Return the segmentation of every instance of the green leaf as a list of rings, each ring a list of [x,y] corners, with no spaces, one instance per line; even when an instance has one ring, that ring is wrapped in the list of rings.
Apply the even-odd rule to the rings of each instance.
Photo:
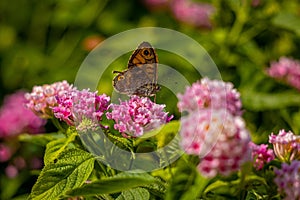
[[[300,103],[300,95],[294,92],[286,91],[288,92],[283,92],[275,94],[261,93],[250,91],[242,90],[241,93],[242,101],[245,108],[257,111],[269,110],[274,109],[279,109],[284,108],[288,106],[298,106]]]
[[[154,136],[158,136],[156,135],[162,134],[168,130],[168,132],[172,132],[178,130],[178,124],[177,126],[178,121],[174,120],[168,123],[161,126],[153,130],[146,132],[148,133],[142,134],[144,135],[138,138],[148,138]]]
[[[270,195],[261,195],[259,194],[254,190],[250,191],[248,191],[246,196],[245,199],[246,200],[250,200],[265,199],[273,199],[268,196]]]
[[[292,123],[291,127],[293,128],[293,132],[296,133],[300,134],[300,112],[295,113],[292,117]]]
[[[199,196],[201,195],[209,181],[209,179],[207,179],[201,176],[200,175],[196,169],[196,167],[182,160],[181,160],[176,164],[178,164],[178,168],[166,193],[166,200],[170,200],[177,199],[184,200],[195,199]]]
[[[22,194],[24,195],[20,195],[12,198],[9,200],[22,200],[29,199],[29,194]]]
[[[70,137],[66,138],[62,138],[55,140],[54,140],[50,142],[46,145],[46,149],[44,157],[44,161],[45,165],[47,165],[54,161],[56,159],[57,159],[60,154],[67,148],[70,143],[74,141],[77,134],[75,131]]]
[[[156,179],[150,175],[146,173],[136,173],[124,172],[115,176],[97,181],[94,182],[72,190],[67,193],[68,196],[91,196],[95,195],[108,194],[120,192],[131,189],[136,187],[148,185],[152,183],[156,182]]]
[[[162,182],[162,180],[160,178],[156,177],[155,178],[157,181],[149,185],[143,186],[143,187],[148,189],[148,190],[152,195],[156,196],[161,199],[165,196],[166,188],[165,184],[167,183]]]
[[[14,178],[9,178],[4,174],[6,173],[1,174],[0,179],[1,192],[0,193],[0,199],[4,199],[2,200],[9,199],[13,199],[11,198],[17,194],[20,189],[22,185],[25,181],[29,178],[27,173],[24,171]]]
[[[122,137],[123,136],[118,136],[110,134],[107,136],[112,140],[113,140],[114,143],[123,148],[128,149],[132,152],[133,152],[132,142],[126,138]]]
[[[41,146],[46,146],[49,142],[59,138],[66,137],[62,134],[56,133],[47,133],[45,134],[39,134],[35,135],[29,134],[25,134],[19,135],[18,139],[22,142],[26,142],[34,144]]]
[[[180,125],[180,121],[179,121],[174,120],[164,125],[160,131],[156,136],[156,137],[158,140],[158,148],[160,148],[164,146],[170,142],[175,136],[178,133]]]
[[[204,193],[206,194],[210,193],[215,195],[218,196],[218,195],[221,196],[226,194],[226,195],[230,196],[235,193],[236,193],[236,189],[232,186],[234,185],[226,181],[217,180],[211,184],[206,188]]]
[[[178,159],[178,156],[182,154],[183,153],[180,147],[179,146],[179,136],[178,131],[179,133],[180,122],[176,120],[174,120],[164,125],[163,125],[155,130],[148,132],[144,135],[141,137],[137,138],[135,144],[142,145],[142,147],[145,143],[145,141],[149,140],[149,137],[156,137],[153,139],[157,141],[156,149],[157,148],[158,149],[160,160],[160,164],[161,166],[165,166],[170,164],[170,161],[174,161]],[[140,150],[139,148],[136,150]],[[152,146],[155,147],[155,145]]]
[[[57,158],[57,162],[49,164],[45,166],[32,189],[31,197],[30,199],[38,200],[41,199],[57,199],[61,196],[65,194],[68,190],[79,187],[85,182],[90,175],[94,167],[94,157],[90,154],[82,150],[78,149],[69,149],[64,152]]]
[[[277,15],[277,16],[273,18],[272,23],[277,26],[284,28],[288,30],[290,30],[294,32],[299,36],[300,36],[300,20],[299,16],[296,15],[291,13],[292,12],[282,12]]]
[[[174,120],[154,130],[148,132],[142,136],[138,138],[136,142],[137,144],[143,141],[149,139],[147,138],[152,137],[154,136],[157,138],[158,142],[157,147],[160,148],[164,146],[170,142],[178,132],[180,124],[180,122],[176,120]]]
[[[241,191],[249,190],[254,190],[257,192],[261,191],[263,189],[267,186],[266,180],[263,178],[253,174],[249,175],[249,171],[248,167],[251,163],[249,162],[243,166],[243,169],[245,173],[247,172],[244,177],[235,178],[234,180],[228,180],[228,177],[223,177],[223,180],[217,180],[206,187],[204,192],[205,196],[209,196],[215,198],[213,199],[224,197],[230,198],[232,199],[236,197],[237,199],[241,199],[243,195]]]
[[[148,191],[146,189],[142,188],[133,188],[135,189],[131,189],[123,192],[115,199],[118,200],[148,200],[150,199],[150,195]]]

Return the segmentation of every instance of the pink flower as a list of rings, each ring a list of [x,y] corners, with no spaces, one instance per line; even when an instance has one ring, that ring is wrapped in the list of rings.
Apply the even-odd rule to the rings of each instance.
[[[57,98],[72,90],[73,86],[68,84],[66,80],[61,82],[57,82],[50,85],[47,84],[42,86],[34,86],[32,92],[30,93],[26,93],[25,98],[26,98],[28,102],[27,101],[26,107],[30,109],[37,115],[43,118],[51,118],[53,115],[51,108],[52,107],[57,105]]]
[[[199,27],[211,28],[211,23],[210,18],[213,13],[214,13],[215,9],[212,5],[205,3],[197,3],[190,0],[174,0],[172,3],[172,10],[176,19],[183,22],[194,26]]]
[[[161,125],[166,123],[170,121],[172,117],[168,117],[168,113],[164,111],[165,105],[160,105],[152,102],[149,98],[145,97],[133,96],[127,101],[122,102],[120,99],[120,105],[116,104],[111,104],[109,108],[113,111],[107,113],[106,115],[108,119],[113,119],[115,122],[114,128],[122,133],[135,137],[142,136],[144,132],[149,131],[158,127]]]
[[[18,169],[13,165],[8,165],[5,169],[5,173],[8,178],[15,178],[19,173]]]
[[[273,132],[269,137],[269,142],[273,144],[273,148],[276,156],[282,161],[285,162],[289,162],[293,160],[299,160],[300,158],[300,136],[296,136],[295,134],[290,131],[286,132],[285,130],[280,130],[278,135],[274,135]]]
[[[0,109],[0,138],[12,136],[16,136],[17,135],[25,132],[30,133],[38,133],[44,131],[43,126],[45,125],[46,121],[36,116],[32,111],[27,109],[24,105],[26,101],[24,97],[25,92],[20,91],[5,97],[2,107]]]
[[[31,158],[29,162],[29,168],[32,169],[41,169],[43,166],[43,159],[40,158],[35,156],[36,157]]]
[[[178,97],[179,98],[178,107],[180,111],[184,111],[193,112],[196,110],[208,108],[217,109],[227,109],[231,114],[236,115],[241,115],[242,113],[241,108],[242,104],[240,98],[240,94],[234,89],[232,84],[216,80],[211,80],[207,78],[203,78],[199,83],[199,81],[195,83],[190,87],[187,88],[184,94],[179,94]]]
[[[55,117],[64,121],[70,125],[75,125],[80,128],[85,128],[79,125],[87,119],[93,122],[91,125],[98,126],[98,121],[100,121],[103,114],[108,109],[110,98],[104,94],[102,95],[97,95],[97,92],[89,92],[89,90],[84,90],[80,91],[76,89],[74,89],[64,94],[57,98],[57,106],[52,107]]]
[[[300,90],[300,61],[285,57],[281,57],[278,62],[271,62],[271,66],[267,71],[268,75],[276,79],[282,80],[291,86],[296,88],[296,89]]]
[[[252,0],[251,4],[253,7],[257,7],[261,4],[262,4],[261,0]]]
[[[275,172],[276,176],[274,180],[274,181],[278,187],[279,192],[286,195],[284,199],[288,200],[292,200],[300,199],[300,161],[298,160],[293,160],[289,166],[287,163],[283,163],[282,162],[281,169],[275,169]]]
[[[12,151],[8,146],[4,144],[0,144],[0,162],[4,162],[8,161],[11,157],[12,155]]]
[[[268,145],[264,144],[258,145],[254,144],[256,143],[250,142],[249,145],[252,151],[252,160],[254,160],[254,164],[253,164],[256,169],[259,170],[263,168],[264,164],[268,163],[273,160],[275,159],[275,157],[274,153],[272,149],[268,149]]]
[[[198,155],[201,159],[198,168],[202,175],[208,177],[215,177],[218,173],[222,175],[227,175],[240,169],[241,165],[247,160],[249,160],[249,151],[248,144],[250,140],[249,134],[245,127],[244,121],[241,117],[232,115],[223,109],[219,110],[206,109],[202,109],[201,112],[196,111],[181,119],[181,128],[180,132],[181,138],[181,145],[187,154]]]
[[[20,170],[24,169],[26,166],[26,162],[24,158],[20,156],[19,156],[13,159],[13,161],[14,167],[15,165],[17,169]]]

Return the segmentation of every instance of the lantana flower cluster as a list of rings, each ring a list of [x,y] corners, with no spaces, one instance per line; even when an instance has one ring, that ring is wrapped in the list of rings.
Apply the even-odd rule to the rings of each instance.
[[[211,15],[215,12],[215,8],[210,4],[201,2],[194,2],[190,0],[174,0],[171,5],[175,18],[185,23],[199,27],[211,28],[212,25],[210,19]]]
[[[101,125],[97,122],[101,121],[102,116],[109,106],[110,98],[104,94],[102,95],[97,95],[97,92],[91,92],[87,89],[81,91],[64,81],[61,82],[57,82],[50,85],[39,86],[35,86],[32,92],[25,95],[28,101],[26,105],[30,109],[38,115],[45,118],[53,116],[65,122],[71,126],[76,126],[78,130],[91,129],[95,129]],[[90,121],[87,124],[86,120]]]
[[[31,93],[26,93],[25,96],[26,100],[27,98],[27,102],[26,106],[36,114],[42,118],[52,118],[53,116],[53,112],[51,108],[57,105],[57,98],[61,98],[60,97],[73,89],[73,86],[71,85],[66,81],[61,81],[63,82],[56,82],[52,84],[46,84],[42,86],[34,86]]]
[[[187,111],[188,115],[181,118],[181,145],[187,154],[197,155],[201,158],[198,168],[202,175],[209,177],[213,177],[218,174],[226,175],[238,170],[245,161],[249,160],[249,151],[248,144],[250,140],[249,134],[245,126],[244,120],[241,117],[241,104],[239,93],[233,88],[232,84],[221,81],[204,78],[186,89],[185,93],[178,95],[179,100],[178,105],[179,111]]]
[[[211,80],[207,78],[203,78],[202,80],[195,83],[190,87],[187,87],[184,94],[178,94],[179,101],[178,104],[179,111],[183,112],[184,111],[192,112],[196,110],[201,110],[206,108],[215,110],[224,109],[229,112],[233,115],[241,115],[242,113],[241,109],[242,105],[239,92],[234,88],[232,83],[226,83],[222,81],[216,80]]]
[[[274,151],[272,149],[268,148],[268,145],[266,144],[262,144],[258,145],[250,141],[249,146],[252,151],[252,155],[253,165],[255,169],[260,170],[268,163],[275,159]]]
[[[21,133],[27,132],[28,133],[38,133],[44,131],[43,126],[45,125],[46,121],[40,118],[33,113],[29,110],[24,107],[26,100],[24,97],[25,92],[19,91],[6,97],[0,110],[0,138],[10,137],[15,136]]]
[[[111,104],[110,107],[111,111],[106,114],[107,118],[115,121],[114,128],[120,132],[125,136],[130,136],[137,137],[141,136],[146,132],[154,129],[168,122],[172,119],[172,116],[168,116],[168,113],[164,111],[165,105],[160,105],[153,102],[147,97],[132,96],[128,101],[121,101],[120,99],[120,104]]]
[[[270,162],[275,159],[275,157],[282,162],[287,163],[291,162],[294,160],[300,160],[300,136],[296,135],[292,132],[290,131],[286,131],[282,129],[283,130],[280,130],[278,134],[271,133],[269,136],[269,143],[273,145],[273,148],[268,148],[268,144],[265,144],[257,145],[251,142],[249,146],[252,150],[252,158],[254,163],[254,167],[258,170],[261,170],[264,166],[266,164]]]
[[[156,128],[168,122],[172,119],[172,116],[168,116],[168,113],[164,111],[165,105],[160,105],[153,102],[147,97],[132,96],[128,101],[120,101],[120,104],[110,104],[110,97],[104,94],[98,96],[97,92],[91,92],[87,89],[81,91],[70,85],[66,81],[58,82],[51,85],[38,86],[34,87],[32,93],[25,94],[28,100],[27,107],[42,117],[48,117],[53,116],[65,122],[71,126],[76,126],[77,130],[82,131],[89,129],[94,130],[100,127],[105,128],[100,122],[105,112],[108,119],[115,120],[114,128],[120,132],[124,136],[130,136],[137,137],[142,135],[146,132]]]
[[[238,171],[245,162],[250,160],[251,151],[254,169],[262,170],[266,164],[277,158],[282,164],[281,169],[275,169],[275,182],[278,187],[278,191],[286,196],[286,199],[295,199],[300,198],[299,188],[300,184],[300,137],[290,131],[280,130],[278,134],[272,133],[269,137],[269,144],[256,145],[250,141],[249,133],[242,117],[242,106],[240,95],[231,83],[205,78],[186,88],[184,94],[178,94],[178,110],[188,114],[181,117],[180,145],[187,154],[199,156],[200,160],[197,168],[203,176],[210,178],[219,174],[225,176]],[[118,104],[110,103],[110,98],[104,94],[100,95],[87,89],[79,90],[63,80],[54,84],[34,87],[32,92],[25,94],[21,92],[11,97],[14,103],[10,103],[10,99],[3,101],[9,110],[16,109],[16,117],[23,117],[19,124],[11,129],[3,126],[10,123],[0,123],[0,137],[6,137],[8,132],[13,136],[22,131],[27,131],[32,133],[39,132],[45,124],[44,120],[19,108],[26,102],[26,107],[42,118],[48,118],[55,117],[65,122],[70,126],[75,126],[80,131],[87,129],[108,128],[100,124],[104,116],[109,120],[113,120],[114,124],[113,128],[118,131],[125,137],[141,137],[147,132],[169,122],[173,118],[165,110],[165,105],[153,103],[149,97],[131,96],[129,100],[120,100]],[[6,168],[7,175],[13,178],[24,165],[24,159],[18,157],[14,159],[13,163]],[[7,162],[13,154],[6,144],[0,144],[0,162]],[[10,118],[5,106],[0,111],[0,120],[15,120],[20,118]],[[272,145],[273,149],[268,147]]]
[[[290,131],[286,131],[282,129],[283,130],[280,130],[278,134],[271,133],[269,136],[269,143],[272,144],[273,148],[268,148],[268,144],[265,144],[257,145],[251,142],[249,146],[252,150],[252,158],[254,162],[254,167],[259,170],[263,168],[266,163],[268,163],[276,158],[282,162],[288,163],[294,160],[300,160],[300,136],[296,135],[292,132]]]
[[[268,75],[276,79],[281,80],[285,82],[289,85],[299,90],[300,90],[300,61],[292,59],[292,58],[285,57],[281,57],[278,62],[272,62],[270,67],[267,71]]]
[[[196,27],[207,28],[211,28],[212,26],[211,19],[210,19],[212,15],[215,11],[216,10],[214,6],[208,3],[198,2],[197,2],[190,0],[144,0],[144,3],[151,9],[163,9],[168,8],[173,14],[175,18],[179,21]]]
[[[281,169],[275,169],[276,178],[274,180],[278,188],[279,192],[285,195],[285,200],[300,199],[300,160],[294,160],[290,163],[292,164],[282,163],[281,165]]]
[[[102,116],[107,109],[109,104],[110,98],[104,94],[100,95],[97,95],[97,92],[91,92],[88,90],[84,90],[80,91],[76,89],[74,89],[57,98],[57,105],[52,108],[55,117],[64,121],[68,124],[72,126],[76,125],[80,129],[80,124],[86,120],[91,120],[91,126],[95,126],[89,128],[94,129],[100,124],[96,123],[101,120]]]
[[[259,145],[252,144],[249,146],[253,149],[252,153],[252,157],[254,161],[254,167],[258,170],[263,169],[264,165],[275,159],[275,158],[281,162],[282,162],[280,170],[275,168],[275,177],[274,181],[278,187],[278,191],[284,195],[285,195],[285,199],[300,199],[300,136],[296,135],[290,131],[280,130],[278,134],[271,133],[269,136],[269,142],[274,147],[269,149],[267,144],[263,144]]]
[[[294,133],[290,131],[286,132],[285,130],[280,130],[278,134],[276,136],[273,132],[269,137],[269,142],[273,144],[273,148],[276,156],[280,160],[284,162],[289,162],[293,160],[300,160],[300,136],[295,135]]]
[[[37,169],[41,168],[42,164],[41,160],[37,157],[32,155],[25,159],[22,155],[16,155],[16,153],[20,147],[16,137],[17,136],[23,133],[32,134],[36,134],[40,133],[44,131],[44,125],[46,124],[46,120],[42,119],[34,114],[32,111],[25,108],[25,104],[26,100],[24,96],[25,92],[23,91],[18,91],[13,94],[9,95],[4,98],[3,104],[0,109],[0,140],[1,138],[0,147],[0,162],[4,169],[5,175],[9,178],[14,178],[18,175],[21,170],[30,169]]]

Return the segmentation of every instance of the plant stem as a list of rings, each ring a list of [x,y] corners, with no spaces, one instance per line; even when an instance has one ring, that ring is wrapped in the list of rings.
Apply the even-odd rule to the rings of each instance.
[[[63,133],[67,132],[66,131],[61,125],[57,119],[55,118],[51,118],[51,120],[54,125],[57,129]]]

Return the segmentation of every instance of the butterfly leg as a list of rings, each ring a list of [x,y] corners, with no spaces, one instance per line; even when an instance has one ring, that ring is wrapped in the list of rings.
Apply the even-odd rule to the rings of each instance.
[[[118,71],[113,71],[113,73],[119,73],[119,74],[124,72]]]

